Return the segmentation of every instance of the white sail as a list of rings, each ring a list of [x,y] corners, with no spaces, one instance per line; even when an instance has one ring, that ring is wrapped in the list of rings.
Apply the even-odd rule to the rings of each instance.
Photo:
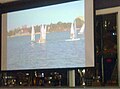
[[[76,24],[76,20],[75,22],[71,24],[71,28],[70,37],[72,39],[77,39],[77,31]]]
[[[74,23],[74,33],[75,37],[73,38],[77,39],[78,37],[77,36],[77,32],[76,21]]]
[[[70,38],[73,39],[75,38],[75,34],[74,25],[72,22],[71,27],[70,34]]]
[[[35,41],[35,33],[34,26],[32,26],[31,37],[31,41]]]
[[[45,43],[46,39],[46,25],[44,28],[44,25],[42,25],[40,31],[40,36],[39,43]]]
[[[46,39],[46,28],[47,28],[45,24],[43,35],[43,39],[47,40]]]
[[[83,34],[85,29],[85,24],[83,24],[78,34]]]
[[[44,25],[42,25],[40,31],[40,39],[43,39],[44,33]]]

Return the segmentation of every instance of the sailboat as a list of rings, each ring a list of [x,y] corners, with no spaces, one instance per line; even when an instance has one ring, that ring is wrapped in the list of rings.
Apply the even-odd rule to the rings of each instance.
[[[83,34],[85,29],[85,24],[83,24],[78,34]]]
[[[31,41],[34,42],[35,42],[35,33],[34,26],[32,26],[31,35]]]
[[[38,42],[39,43],[45,43],[46,41],[46,26],[42,25],[40,31],[40,38]]]
[[[71,39],[75,39],[75,33],[74,24],[72,23],[71,25],[70,36]]]
[[[81,39],[77,37],[77,31],[76,24],[76,20],[75,22],[71,24],[70,35],[70,39],[65,40],[68,41],[76,41]]]

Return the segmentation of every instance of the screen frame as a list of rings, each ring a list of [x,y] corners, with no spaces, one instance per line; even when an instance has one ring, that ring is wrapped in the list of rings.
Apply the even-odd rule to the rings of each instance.
[[[23,0],[19,1],[9,3],[1,4],[0,5],[1,8],[0,13],[0,20],[1,24],[0,25],[1,32],[0,36],[1,35],[0,39],[1,39],[0,47],[2,48],[2,28],[1,30],[2,26],[2,14],[15,11],[25,10],[34,8],[46,6],[59,4],[64,3],[75,1],[79,1],[77,0],[56,0],[58,1],[54,0],[28,0],[22,1]],[[95,62],[96,57],[96,53],[95,52],[96,52],[95,47],[95,37],[94,39],[95,35],[95,1],[93,0],[93,36],[94,34],[93,38],[94,42],[93,45],[94,43],[94,67],[82,67],[68,68],[54,68],[50,69],[52,68],[48,69],[27,69],[28,70],[53,70],[62,69],[67,70],[72,69],[76,69],[80,68],[78,69],[94,68],[96,65],[96,60]],[[0,70],[3,71],[22,71],[26,70],[26,69],[12,70],[2,70],[1,68],[2,64],[1,63],[2,59],[0,59]],[[1,56],[2,54],[2,50],[0,54]]]

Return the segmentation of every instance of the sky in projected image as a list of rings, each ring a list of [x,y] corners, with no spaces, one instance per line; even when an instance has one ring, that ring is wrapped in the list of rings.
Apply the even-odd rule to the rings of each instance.
[[[36,25],[45,24],[56,23],[60,21],[63,22],[73,22],[74,19],[79,16],[84,16],[84,0],[78,0],[80,1],[75,1],[68,3],[55,5],[43,7],[38,8],[34,9],[24,10],[25,11],[20,11],[9,13],[7,18],[8,20],[8,30],[11,30],[15,28],[20,27],[24,25],[29,25],[27,26]]]
[[[85,41],[84,32],[85,28],[84,13],[84,0],[78,0],[80,1],[76,1],[65,3],[55,5],[47,6],[36,8],[24,10],[13,12],[7,13],[7,64],[7,70],[12,70],[31,69],[35,69],[64,68],[68,68],[85,67]]]

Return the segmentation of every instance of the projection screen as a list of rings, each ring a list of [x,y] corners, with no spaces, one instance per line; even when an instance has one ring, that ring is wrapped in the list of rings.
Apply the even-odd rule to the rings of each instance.
[[[4,13],[2,15],[2,47],[1,66],[1,70],[20,70],[39,69],[70,68],[92,67],[94,67],[94,9],[93,0],[78,0],[74,1],[58,4],[40,7],[22,10],[12,12]]]

